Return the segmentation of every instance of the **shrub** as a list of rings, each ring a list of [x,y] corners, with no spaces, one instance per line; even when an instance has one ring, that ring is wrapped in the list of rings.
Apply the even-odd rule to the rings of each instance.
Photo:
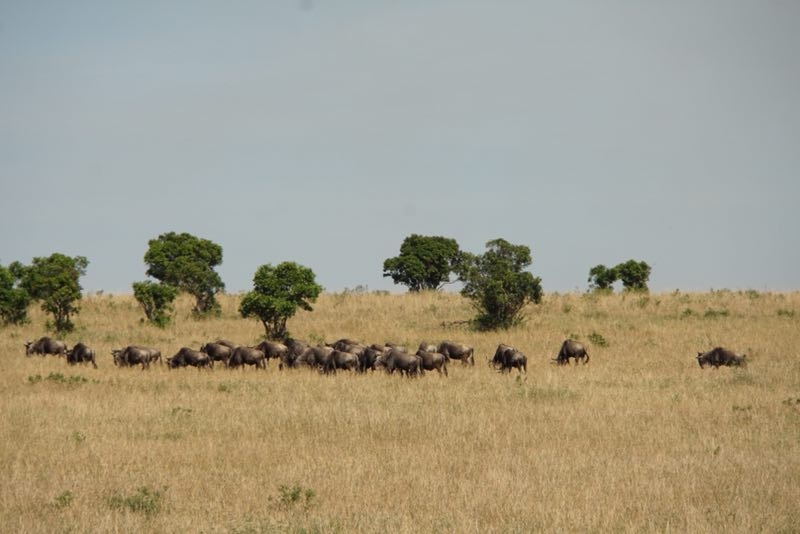
[[[5,325],[12,324],[23,324],[28,321],[27,314],[27,308],[31,302],[31,298],[26,290],[19,286],[19,279],[17,275],[22,273],[0,265],[0,322]]]
[[[604,336],[596,332],[592,332],[588,337],[589,341],[596,345],[600,347],[607,347],[608,343]]]
[[[60,510],[70,506],[72,504],[74,497],[73,493],[71,491],[67,490],[55,497],[52,506],[57,509]]]
[[[172,304],[177,296],[178,292],[177,288],[168,284],[149,281],[135,282],[132,285],[135,299],[138,301],[143,310],[148,321],[153,324],[162,328],[166,326],[170,323],[172,314],[174,310]]]
[[[276,499],[274,500],[280,508],[289,509],[300,507],[305,511],[313,505],[313,501],[316,495],[315,491],[309,488],[305,488],[296,484],[294,485],[280,485],[278,488],[278,494]],[[273,501],[272,496],[267,499]]]
[[[522,245],[514,245],[501,238],[487,242],[486,246],[488,250],[482,255],[463,254],[458,273],[464,284],[461,294],[471,300],[479,315],[473,320],[479,330],[507,329],[521,322],[523,309],[529,302],[540,303],[543,295],[541,279],[522,269],[533,263],[529,247]]]
[[[20,285],[33,300],[41,301],[42,310],[53,315],[53,323],[48,322],[56,331],[61,333],[73,331],[74,327],[70,317],[78,313],[80,309],[75,303],[81,299],[81,287],[79,283],[79,278],[84,275],[89,262],[85,257],[78,256],[73,258],[59,253],[55,253],[48,257],[37,257],[33,259],[32,265],[26,267],[16,262],[9,267],[20,280]]]
[[[158,490],[145,486],[141,486],[131,495],[126,496],[117,493],[111,496],[108,500],[109,507],[114,510],[126,510],[135,513],[141,513],[147,516],[151,516],[162,510],[164,494],[168,488],[165,486]]]

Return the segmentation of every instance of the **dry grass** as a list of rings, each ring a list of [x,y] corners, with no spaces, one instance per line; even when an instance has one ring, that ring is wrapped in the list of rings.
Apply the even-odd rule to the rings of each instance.
[[[471,369],[452,364],[449,379],[430,374],[417,380],[379,374],[322,376],[314,372],[266,370],[122,369],[113,367],[109,350],[132,342],[160,347],[165,355],[219,337],[254,343],[262,332],[259,323],[237,318],[237,296],[224,297],[222,318],[202,321],[188,319],[190,302],[181,299],[175,324],[164,331],[139,323],[140,312],[130,296],[95,296],[85,299],[70,345],[83,339],[99,353],[99,369],[68,367],[62,358],[24,357],[23,342],[41,335],[45,318],[37,311],[30,325],[0,329],[1,452],[0,523],[8,532],[579,532],[797,532],[800,528],[800,357],[800,294],[722,293],[592,297],[578,294],[552,295],[530,311],[526,325],[505,333],[476,333],[457,323],[472,316],[470,305],[454,294],[389,295],[369,294],[325,294],[312,313],[302,313],[289,322],[295,336],[315,342],[347,336],[369,342],[393,341],[415,346],[422,340],[454,339],[477,347],[477,365]],[[747,369],[700,370],[693,359],[697,351],[719,344],[747,353],[752,360]],[[500,341],[516,345],[529,357],[528,377],[496,374],[485,363]],[[586,342],[592,359],[587,366],[558,367],[548,364],[563,339],[571,334]]]

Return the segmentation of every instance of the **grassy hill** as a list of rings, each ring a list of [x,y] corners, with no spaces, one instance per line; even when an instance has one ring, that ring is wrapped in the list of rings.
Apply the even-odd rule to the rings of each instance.
[[[448,379],[431,372],[416,380],[381,374],[324,376],[310,370],[279,371],[272,361],[267,370],[214,370],[114,368],[109,351],[134,342],[159,347],[165,356],[221,337],[254,344],[263,333],[259,322],[238,317],[238,296],[222,296],[222,317],[197,321],[190,318],[191,301],[181,298],[173,325],[163,331],[142,323],[140,310],[131,296],[95,295],[84,299],[69,345],[82,340],[97,351],[99,368],[68,366],[62,357],[24,356],[24,342],[43,335],[46,317],[35,309],[30,325],[0,329],[0,462],[4,479],[0,489],[0,521],[7,532],[575,532],[796,532],[800,525],[800,293],[719,292],[597,296],[578,294],[548,295],[540,306],[530,307],[525,325],[506,332],[480,333],[466,329],[473,310],[458,294],[324,294],[310,313],[301,312],[288,323],[294,336],[315,343],[349,337],[369,343],[391,341],[415,347],[422,341],[455,340],[476,347],[475,368],[452,362]],[[486,364],[500,341],[517,347],[528,356],[528,376],[498,374]],[[718,344],[748,354],[748,368],[699,369],[693,356]],[[592,360],[588,365],[560,367],[550,364],[564,338],[573,336],[586,344]]]

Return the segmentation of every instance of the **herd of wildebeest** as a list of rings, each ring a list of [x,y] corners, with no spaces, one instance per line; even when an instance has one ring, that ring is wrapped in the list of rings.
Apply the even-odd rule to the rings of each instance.
[[[228,368],[251,366],[265,370],[269,359],[277,359],[279,369],[305,367],[315,368],[326,374],[344,370],[361,373],[382,369],[389,373],[397,371],[404,376],[417,376],[435,370],[444,376],[448,376],[447,365],[452,360],[458,360],[464,365],[475,365],[474,349],[466,344],[444,341],[437,344],[421,342],[416,352],[409,351],[407,347],[390,343],[366,345],[344,337],[331,344],[311,345],[300,340],[290,339],[285,342],[264,341],[254,346],[240,345],[223,339],[203,344],[198,350],[185,346],[165,361],[169,369],[191,366],[198,368],[213,368],[216,361]],[[34,354],[63,356],[69,364],[88,363],[97,368],[95,353],[90,347],[81,342],[70,348],[62,341],[45,336],[25,344],[26,357]],[[120,349],[112,349],[111,353],[115,366],[128,367],[141,365],[141,369],[147,369],[151,363],[162,362],[161,352],[157,349],[135,345],[130,345]],[[500,372],[510,372],[516,368],[520,374],[527,372],[527,357],[513,346],[501,343],[488,361],[489,365]],[[700,367],[741,366],[746,365],[746,357],[723,347],[717,347],[705,352],[698,352],[696,359]],[[581,343],[567,338],[552,363],[568,366],[571,358],[577,363],[589,363],[589,354]]]

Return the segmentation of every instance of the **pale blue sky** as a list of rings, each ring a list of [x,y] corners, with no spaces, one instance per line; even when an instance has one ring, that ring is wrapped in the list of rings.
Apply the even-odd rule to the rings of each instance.
[[[585,290],[589,268],[631,259],[645,260],[653,267],[651,290],[735,289],[786,290],[800,287],[800,2],[759,0],[677,1],[349,1],[315,0],[204,2],[0,1],[0,264],[60,252],[89,258],[83,289],[130,293],[131,282],[144,279],[146,242],[167,231],[185,231],[221,244],[225,260],[219,271],[229,291],[248,290],[258,265],[291,260],[311,267],[329,292],[364,285],[372,289],[405,290],[382,276],[382,260],[397,255],[402,240],[412,233],[452,237],[465,249],[479,254],[487,241],[500,237],[533,249],[533,273],[542,278],[545,291]]]

